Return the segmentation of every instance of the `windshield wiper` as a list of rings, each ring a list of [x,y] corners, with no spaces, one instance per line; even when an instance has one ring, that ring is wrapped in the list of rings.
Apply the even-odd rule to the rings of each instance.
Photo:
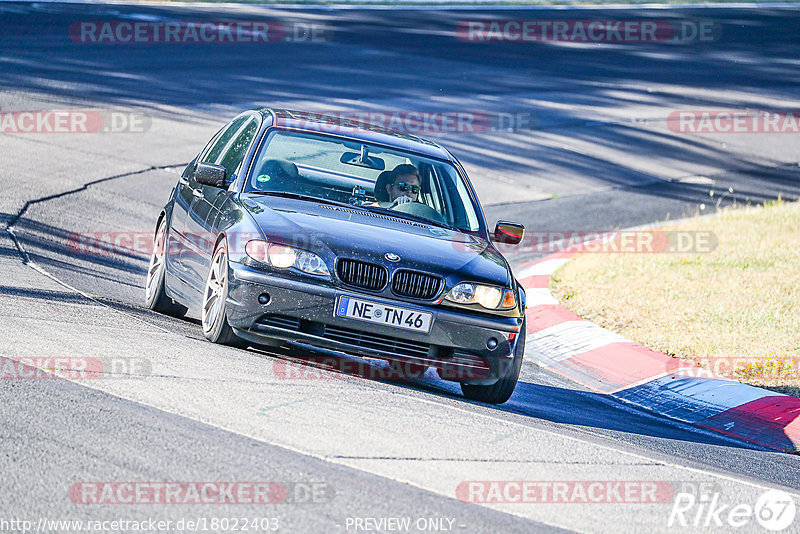
[[[390,209],[374,206],[362,206],[370,211],[378,211],[399,218],[407,218],[445,228],[454,231],[461,231],[456,228],[443,222],[423,216],[404,212],[400,212]]]
[[[264,191],[256,190],[254,191],[247,191],[246,194],[257,195],[275,196],[320,203],[324,204],[340,206],[349,208],[364,209],[359,206],[333,200],[298,193],[282,191]]]

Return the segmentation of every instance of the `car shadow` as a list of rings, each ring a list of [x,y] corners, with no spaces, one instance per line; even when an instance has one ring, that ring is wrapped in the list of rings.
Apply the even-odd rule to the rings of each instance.
[[[360,380],[397,386],[451,400],[457,400],[494,411],[572,427],[595,429],[610,437],[625,435],[667,440],[673,440],[745,450],[764,450],[759,447],[691,427],[622,403],[611,396],[582,390],[535,383],[521,379],[508,402],[498,405],[489,405],[464,398],[457,382],[441,380],[431,368],[422,376],[413,373],[405,377],[387,362],[344,355],[338,357],[305,351],[256,347],[249,347],[249,351],[277,361],[273,368],[276,377],[288,380]],[[548,373],[539,369],[537,373]]]

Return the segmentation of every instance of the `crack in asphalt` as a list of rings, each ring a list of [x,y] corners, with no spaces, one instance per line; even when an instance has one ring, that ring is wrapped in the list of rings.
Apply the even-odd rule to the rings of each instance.
[[[139,175],[156,170],[163,170],[187,165],[187,163],[179,163],[159,166],[152,166],[142,169],[105,177],[87,182],[76,188],[26,201],[22,208],[9,220],[4,230],[11,238],[23,264],[31,268],[74,293],[80,295],[93,302],[108,309],[121,313],[152,327],[167,333],[173,333],[157,325],[144,320],[130,313],[116,309],[106,304],[99,299],[76,288],[71,286],[54,275],[33,262],[28,254],[22,246],[14,232],[14,227],[23,217],[29,208],[33,205],[64,197],[88,190],[92,186],[122,178]]]
[[[27,253],[22,247],[14,232],[14,227],[20,220],[31,206],[40,203],[64,197],[87,190],[91,186],[117,179],[133,176],[156,170],[161,170],[187,165],[185,163],[157,166],[153,166],[139,170],[101,178],[87,182],[81,186],[76,188],[26,201],[22,208],[9,220],[4,230],[9,234],[24,264],[28,265],[31,261]]]

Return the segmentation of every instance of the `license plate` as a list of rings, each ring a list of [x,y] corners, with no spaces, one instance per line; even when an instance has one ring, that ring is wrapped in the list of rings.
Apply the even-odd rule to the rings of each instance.
[[[335,315],[339,317],[344,317],[376,324],[420,332],[429,333],[433,322],[433,317],[431,313],[412,310],[395,306],[391,306],[346,296],[340,296]]]

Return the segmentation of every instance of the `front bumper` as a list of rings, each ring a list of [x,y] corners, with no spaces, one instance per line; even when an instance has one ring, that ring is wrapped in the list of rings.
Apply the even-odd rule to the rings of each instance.
[[[228,322],[238,335],[255,343],[280,344],[392,361],[409,362],[435,367],[442,378],[483,385],[491,384],[506,375],[511,366],[516,342],[522,322],[521,318],[472,315],[443,307],[423,305],[400,300],[391,300],[355,290],[336,287],[326,280],[307,279],[270,273],[235,262],[229,262]],[[334,316],[336,301],[341,294],[433,314],[433,324],[428,334]],[[269,303],[261,304],[258,297],[264,294],[269,295]],[[493,349],[488,348],[491,340],[496,344]]]

